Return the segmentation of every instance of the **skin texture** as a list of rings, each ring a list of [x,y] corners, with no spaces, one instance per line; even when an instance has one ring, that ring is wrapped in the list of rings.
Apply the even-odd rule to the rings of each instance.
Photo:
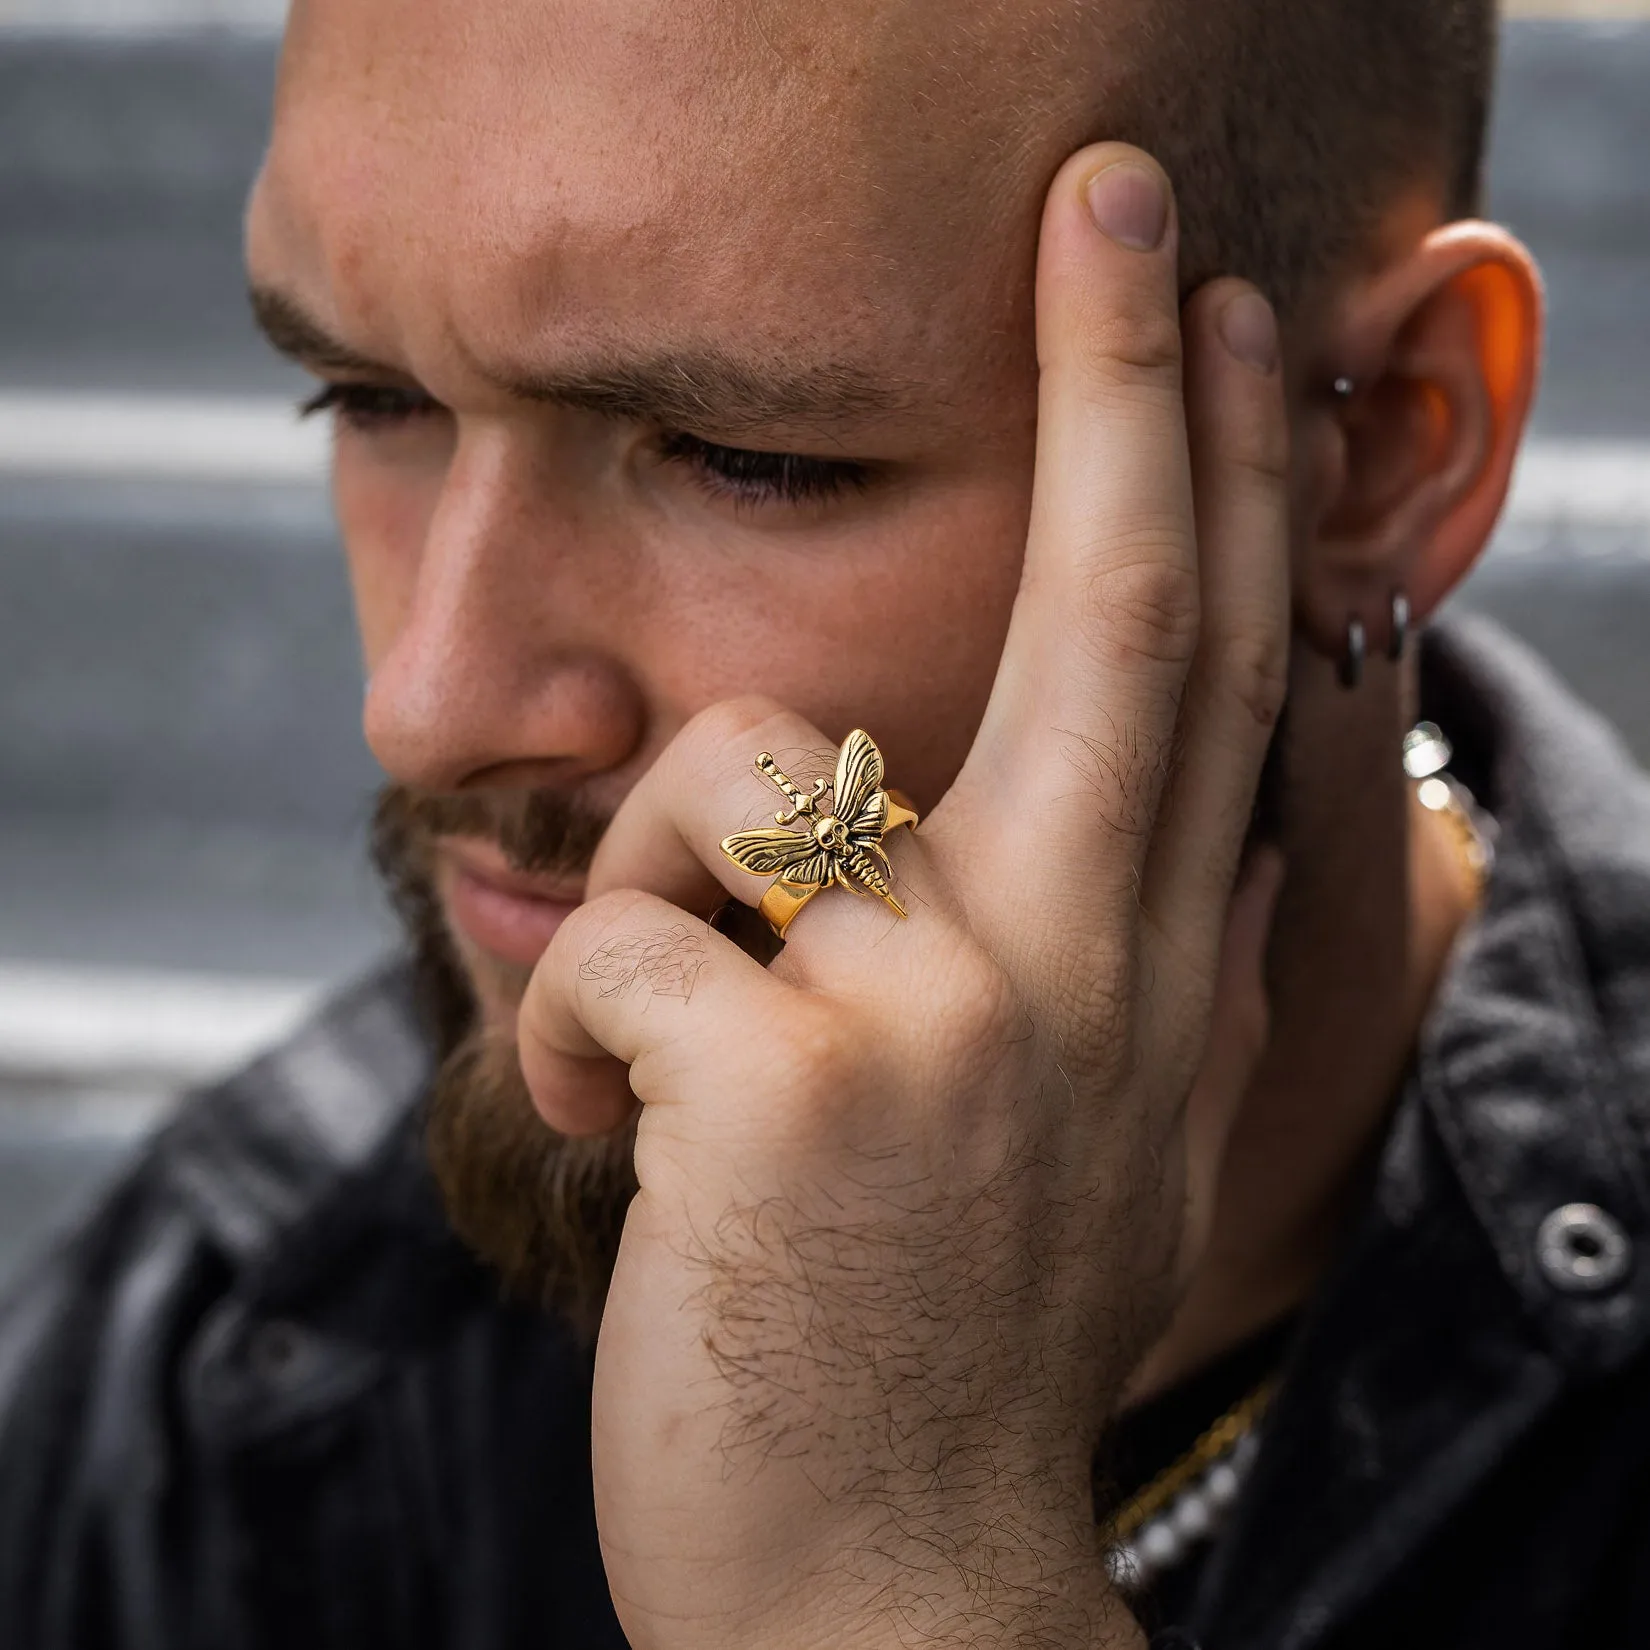
[[[633,1205],[598,1351],[596,1485],[609,1577],[634,1644],[1126,1643],[1131,1629],[1101,1586],[1087,1501],[1088,1448],[1125,1391],[1157,1386],[1303,1298],[1332,1251],[1465,900],[1445,848],[1416,823],[1395,756],[1413,693],[1409,669],[1376,662],[1357,696],[1336,689],[1331,660],[1354,613],[1380,649],[1394,587],[1425,617],[1473,562],[1498,510],[1532,387],[1540,302],[1527,257],[1488,225],[1439,226],[1428,179],[1392,202],[1377,241],[1288,321],[1282,367],[1244,366],[1219,335],[1241,286],[1215,282],[1178,315],[1174,233],[1148,253],[1105,239],[1086,218],[1084,183],[1119,153],[1066,154],[1105,111],[1105,80],[1051,70],[1061,13],[1008,29],[984,8],[957,29],[920,4],[791,17],[787,8],[433,0],[413,20],[381,0],[296,7],[271,154],[248,216],[251,277],[343,347],[302,347],[323,378],[395,391],[397,415],[341,422],[335,484],[368,667],[367,736],[393,779],[414,792],[467,798],[495,823],[536,790],[614,822],[592,861],[536,870],[538,892],[580,905],[537,964],[450,927],[495,1047],[519,1045],[535,1105],[564,1134],[602,1134],[643,1100]],[[865,725],[928,822],[894,850],[911,922],[832,893],[811,907],[768,972],[694,920],[725,896],[760,897],[714,844],[772,806],[750,756],[825,748]],[[797,502],[732,491],[662,439],[677,429],[708,442],[864,462],[866,486]],[[1262,857],[1230,901],[1259,765],[1287,685],[1283,885]],[[471,883],[506,857],[472,838],[435,845],[432,887],[451,918]],[[667,355],[671,424],[567,387],[653,376]],[[708,361],[755,382],[835,386],[832,405],[736,406]],[[972,1305],[990,1284],[1002,1303],[988,1335]],[[1349,406],[1323,392],[1343,372],[1360,385]]]

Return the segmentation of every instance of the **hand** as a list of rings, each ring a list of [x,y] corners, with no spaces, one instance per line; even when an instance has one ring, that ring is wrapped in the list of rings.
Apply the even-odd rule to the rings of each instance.
[[[636,1650],[1129,1643],[1134,1625],[1106,1587],[1091,1502],[1090,1455],[1128,1374],[1172,1311],[1229,1115],[1264,1036],[1260,965],[1278,871],[1265,859],[1232,898],[1258,774],[1284,691],[1288,620],[1283,392],[1269,310],[1241,282],[1214,282],[1179,314],[1173,212],[1160,170],[1137,152],[1108,144],[1074,156],[1052,185],[1042,231],[1037,303],[1042,380],[1034,506],[1022,585],[991,702],[963,772],[919,832],[888,840],[910,920],[836,891],[809,906],[771,970],[695,919],[709,877],[751,904],[764,887],[722,858],[718,840],[776,801],[750,769],[757,750],[832,749],[820,732],[774,703],[722,704],[691,722],[624,802],[592,869],[591,899],[565,923],[534,975],[519,1021],[523,1066],[540,1111],[566,1133],[615,1128],[638,1099],[637,1179],[598,1346],[594,1406],[596,1507],[611,1588]],[[1160,245],[1142,251],[1097,230],[1087,185],[1104,172],[1144,218],[1161,187],[1169,223]]]

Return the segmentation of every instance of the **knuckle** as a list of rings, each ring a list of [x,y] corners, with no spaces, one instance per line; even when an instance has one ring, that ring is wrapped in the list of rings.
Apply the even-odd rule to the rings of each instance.
[[[748,743],[752,732],[785,716],[785,708],[776,700],[766,696],[752,694],[720,701],[696,713],[677,736],[678,745],[696,752],[714,752],[732,744]]]
[[[1084,369],[1104,388],[1125,388],[1136,385],[1167,387],[1179,395],[1183,362],[1183,339],[1178,317],[1154,303],[1142,300],[1134,303],[1114,304],[1091,318],[1080,339]]]
[[[1280,413],[1269,407],[1265,409],[1251,409],[1247,416],[1234,417],[1227,422],[1227,459],[1234,467],[1256,479],[1269,491],[1281,489],[1288,479],[1290,468],[1290,452],[1287,425]]]
[[[1126,537],[1122,544],[1111,543],[1105,565],[1094,571],[1082,605],[1080,620],[1091,627],[1100,647],[1112,658],[1178,666],[1188,664],[1196,651],[1201,621],[1199,586],[1195,570],[1171,558],[1158,539],[1156,546],[1141,546],[1147,553],[1128,556],[1118,564],[1115,551],[1136,549]]]
[[[555,932],[545,954],[547,967],[552,970],[569,965],[575,969],[594,951],[612,940],[613,936],[629,927],[638,913],[651,903],[648,895],[637,889],[625,888],[597,894],[569,911]]]
[[[968,947],[953,958],[944,997],[929,1022],[936,1044],[953,1059],[971,1067],[976,1058],[1014,1040],[1023,1030],[1025,1015],[1020,993],[1007,970],[997,959],[978,947]]]
[[[863,1048],[853,1023],[834,1005],[821,1001],[804,1000],[797,1003],[776,1046],[779,1056],[776,1077],[779,1101],[811,1108],[854,1091],[863,1058]]]
[[[747,779],[758,751],[771,751],[795,781],[805,784],[831,775],[837,748],[793,710],[772,697],[754,694],[723,700],[694,715],[672,743],[668,752],[669,772],[674,783],[682,787],[704,787],[708,776],[718,775],[727,781]]]
[[[1288,682],[1287,643],[1281,635],[1244,627],[1223,637],[1219,646],[1219,670],[1228,690],[1263,729],[1273,727],[1281,713],[1286,698]]]

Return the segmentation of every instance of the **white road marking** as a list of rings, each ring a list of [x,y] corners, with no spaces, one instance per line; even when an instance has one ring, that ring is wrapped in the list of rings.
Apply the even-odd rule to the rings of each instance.
[[[123,1074],[165,1078],[185,1085],[227,1072],[290,1034],[319,1003],[325,988],[313,982],[0,962],[0,1074],[23,1076],[34,1074],[84,1081]]]
[[[164,33],[204,27],[278,37],[287,11],[285,0],[0,0],[0,34],[86,35]]]
[[[127,478],[204,483],[240,482],[324,486],[331,444],[324,419],[300,424],[290,403],[272,398],[195,398],[0,391],[0,473],[93,480]],[[1552,439],[1530,441],[1520,461],[1508,514],[1509,521],[1650,527],[1650,442]]]
[[[1650,524],[1650,442],[1542,439],[1529,441],[1519,461],[1507,514],[1509,520],[1567,522],[1590,525]]]
[[[301,423],[291,402],[272,398],[184,398],[0,391],[0,473],[90,480],[128,478],[197,483],[251,483],[324,486],[328,470],[331,438],[324,418]]]

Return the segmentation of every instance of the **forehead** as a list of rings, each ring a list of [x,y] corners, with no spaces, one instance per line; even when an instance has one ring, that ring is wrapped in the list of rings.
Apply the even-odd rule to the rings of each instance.
[[[1078,132],[1093,76],[1073,76],[1071,5],[970,6],[957,0],[829,0],[419,0],[298,0],[288,34],[272,148],[250,218],[254,274],[297,286],[325,318],[368,346],[421,357],[518,356],[525,343],[552,349],[564,329],[597,346],[709,330],[769,349],[803,348],[821,329],[931,350],[962,325],[976,340],[1019,345],[1042,189]]]

